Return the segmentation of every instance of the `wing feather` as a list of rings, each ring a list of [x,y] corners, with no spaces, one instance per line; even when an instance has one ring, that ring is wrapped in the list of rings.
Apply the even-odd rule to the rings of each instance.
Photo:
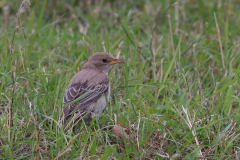
[[[65,92],[63,99],[63,105],[65,105],[69,103],[83,95],[86,94],[86,95],[77,102],[74,103],[64,108],[63,111],[64,117],[66,118],[73,114],[74,112],[78,112],[82,114],[84,114],[85,110],[86,107],[90,104],[95,102],[103,95],[108,93],[109,85],[109,81],[107,78],[107,80],[98,84],[94,84],[89,86],[86,82],[82,84],[80,83],[76,83],[69,86]]]

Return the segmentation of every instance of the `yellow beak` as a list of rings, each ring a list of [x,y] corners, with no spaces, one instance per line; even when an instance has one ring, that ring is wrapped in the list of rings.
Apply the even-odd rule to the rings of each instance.
[[[109,62],[111,65],[119,63],[124,63],[126,61],[123,59],[114,59],[113,61]]]

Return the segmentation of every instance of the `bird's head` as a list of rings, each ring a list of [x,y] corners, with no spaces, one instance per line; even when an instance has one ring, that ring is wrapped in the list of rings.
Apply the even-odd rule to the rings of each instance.
[[[98,53],[93,54],[93,56],[89,58],[87,62],[84,64],[83,68],[93,67],[94,68],[99,69],[97,70],[101,71],[105,73],[109,73],[108,72],[113,66],[114,65],[118,63],[122,63],[126,61],[122,59],[117,59],[106,53],[102,52]]]

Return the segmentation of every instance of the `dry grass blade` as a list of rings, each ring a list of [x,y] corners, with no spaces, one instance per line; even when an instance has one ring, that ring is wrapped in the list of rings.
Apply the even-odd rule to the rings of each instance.
[[[86,41],[84,37],[82,37],[83,40],[87,46],[89,50],[93,55],[94,53],[87,42]]]
[[[34,159],[37,160],[37,156],[39,154],[37,154],[39,151],[41,159],[42,159],[42,157],[41,153],[47,154],[48,157],[52,157],[48,154],[47,153],[47,148],[44,149],[46,150],[42,149],[43,148],[39,146],[39,138],[40,130],[38,126],[36,126],[36,130],[35,134],[36,138],[36,143],[35,150],[34,155],[35,153]]]
[[[192,128],[192,124],[190,120],[186,109],[182,106],[183,110],[183,111],[185,114],[187,118],[187,120],[183,117],[179,110],[177,109],[175,105],[174,104],[174,108],[175,108],[179,115],[184,121],[187,125],[190,130],[192,130],[192,134],[195,138],[195,141],[197,145],[201,145],[200,144],[196,135],[196,132],[194,128]],[[203,158],[203,155],[201,150],[200,149],[199,156],[201,158]]]
[[[37,154],[39,150],[40,146],[39,148],[39,134],[40,130],[38,126],[36,126],[36,131],[35,135],[36,137],[36,141],[35,154],[35,160],[37,159]]]
[[[223,69],[225,69],[224,56],[223,52],[221,39],[220,32],[217,20],[215,12],[214,11],[214,15],[216,26],[218,37],[219,42],[219,46],[221,53],[222,61]],[[227,73],[226,71],[225,75],[225,77]]]
[[[151,38],[150,47],[150,51],[152,55],[153,60],[151,64],[153,65],[153,71],[154,81],[156,81],[156,70],[157,72],[156,65],[156,54],[154,53],[153,46],[152,47],[154,38],[154,33],[158,24],[162,19],[170,8],[176,4],[178,3],[174,2],[173,4],[166,9],[164,13],[156,23],[152,31]]]
[[[16,68],[17,67],[13,64],[13,60],[14,48],[13,48],[15,36],[19,28],[20,18],[21,13],[23,13],[25,8],[30,9],[29,5],[30,6],[31,5],[29,1],[27,0],[23,0],[21,4],[19,8],[18,7],[17,18],[16,23],[13,35],[10,46],[10,53],[11,69],[12,82],[13,84],[12,91],[11,104],[9,110],[9,121],[10,129],[13,125],[13,106],[14,102],[15,88],[15,76],[16,76],[14,71]],[[24,37],[25,37],[24,31],[23,33]]]
[[[60,151],[59,151],[58,155],[53,159],[55,160],[61,157],[68,152],[71,151],[71,147],[73,146],[70,146],[71,142],[81,134],[82,133],[79,133],[73,137],[64,148]]]
[[[150,46],[150,50],[152,54],[152,56],[154,56],[153,49],[152,45],[154,37],[154,33],[158,24],[166,14],[169,9],[176,4],[177,4],[177,1],[175,2],[165,10],[164,14],[162,15],[156,23],[152,31],[151,38]]]

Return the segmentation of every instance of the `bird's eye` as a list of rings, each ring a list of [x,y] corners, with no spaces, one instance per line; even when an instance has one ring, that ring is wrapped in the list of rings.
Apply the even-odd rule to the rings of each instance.
[[[107,61],[107,59],[102,59],[102,60],[105,64]]]

